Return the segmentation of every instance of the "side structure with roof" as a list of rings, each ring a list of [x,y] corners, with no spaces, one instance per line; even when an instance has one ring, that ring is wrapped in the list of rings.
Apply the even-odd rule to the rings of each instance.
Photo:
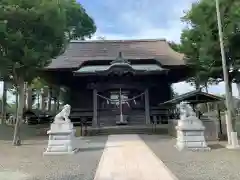
[[[184,55],[174,51],[165,40],[99,40],[97,41],[76,41],[70,43],[64,54],[53,60],[51,64],[43,70],[44,78],[51,83],[61,87],[66,87],[68,94],[68,99],[67,103],[71,105],[72,109],[71,117],[72,121],[77,122],[84,119],[90,123],[93,127],[104,126],[127,125],[138,125],[152,124],[154,117],[159,117],[167,122],[166,110],[162,108],[160,110],[158,105],[172,99],[171,84],[184,80],[190,76],[190,69],[185,62]]]

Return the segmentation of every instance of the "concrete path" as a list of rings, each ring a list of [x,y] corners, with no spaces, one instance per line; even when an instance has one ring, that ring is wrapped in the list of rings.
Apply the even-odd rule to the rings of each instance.
[[[178,180],[167,168],[160,159],[158,159],[155,155],[141,139],[138,135],[110,135],[108,139],[95,176],[94,180]],[[158,150],[161,151],[161,149]]]

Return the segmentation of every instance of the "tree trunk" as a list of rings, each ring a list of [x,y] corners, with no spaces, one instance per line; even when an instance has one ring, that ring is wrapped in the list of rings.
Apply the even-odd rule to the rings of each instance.
[[[23,78],[19,78],[18,85],[18,91],[17,91],[19,95],[18,102],[17,112],[16,121],[14,132],[14,134],[13,145],[17,146],[21,145],[20,132],[20,126],[22,122],[23,111],[24,105],[24,82]]]
[[[196,79],[195,84],[195,86],[196,90],[200,89],[200,85],[198,81]]]
[[[206,81],[205,83],[205,88],[207,94],[208,92],[208,85]]]
[[[2,103],[2,108],[1,106],[2,110],[1,124],[4,124],[6,121],[6,112],[7,98],[7,84],[4,80],[3,83],[3,88]]]

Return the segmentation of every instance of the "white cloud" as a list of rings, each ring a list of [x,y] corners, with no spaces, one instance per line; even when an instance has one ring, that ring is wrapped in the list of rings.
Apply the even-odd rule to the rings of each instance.
[[[171,41],[179,42],[182,29],[184,28],[184,24],[181,22],[180,18],[184,15],[184,11],[190,8],[192,3],[197,1],[195,0],[150,0],[141,0],[137,1],[129,0],[119,5],[119,1],[110,0],[106,0],[101,2],[105,9],[111,11],[114,18],[114,21],[106,21],[107,17],[101,16],[104,18],[100,19],[97,17],[99,16],[93,17],[96,21],[98,28],[97,32],[92,39],[96,39],[99,37],[104,37],[109,40],[132,39],[160,39],[164,38]],[[194,90],[194,88],[188,84],[184,82],[179,83],[172,85],[176,91],[181,94]],[[224,94],[224,84],[220,83],[219,85],[211,86],[209,88],[209,92],[215,94]],[[121,25],[119,31],[115,32],[112,28],[116,27],[116,23],[119,23]],[[233,86],[233,95],[237,96],[237,89],[235,83]],[[124,29],[127,28],[133,31],[131,32],[125,32]],[[0,83],[0,94],[2,94],[2,83]],[[153,21],[152,17],[153,18],[158,18],[160,21]],[[111,30],[113,31],[106,31],[106,29]],[[102,14],[103,12],[99,12]]]
[[[179,94],[183,94],[194,90],[194,87],[185,82],[181,82],[173,84],[173,90]]]
[[[172,22],[172,27],[168,29],[158,28],[152,26],[148,28],[139,28],[139,30],[133,35],[122,34],[108,33],[104,33],[99,30],[97,32],[93,37],[92,39],[96,39],[99,37],[105,37],[105,39],[110,40],[130,39],[165,39],[169,41],[180,42],[180,37],[182,28],[178,25],[181,23]],[[143,24],[142,24],[143,26],[145,25]]]
[[[108,21],[104,18],[100,19],[96,18],[97,25],[99,22],[98,30],[94,38],[101,36],[103,36],[107,39],[146,39],[157,38],[159,39],[164,38],[171,41],[179,42],[182,29],[184,28],[184,24],[182,23],[180,18],[184,15],[184,11],[190,8],[191,4],[197,0],[161,0],[163,1],[153,0],[150,1],[146,0],[142,0],[136,1],[130,0],[121,5],[120,12],[119,9],[119,5],[116,1],[112,0],[107,0],[103,2],[107,7],[109,11],[115,11],[114,17],[114,21]],[[106,27],[114,27],[116,28],[109,29]]]
[[[195,90],[193,89],[195,88],[188,83],[184,82],[181,82],[173,84],[173,87],[174,91],[180,94],[182,94]],[[219,95],[225,94],[225,86],[224,82],[222,82],[217,85],[212,85],[208,87],[208,92],[212,94]],[[238,92],[237,87],[235,83],[234,82],[232,86],[233,94],[234,96],[238,97]]]
[[[103,37],[108,40],[114,40],[139,39],[166,39],[170,41],[172,41],[179,42],[180,36],[179,34],[180,30],[176,29],[165,30],[163,29],[157,29],[151,28],[153,29],[143,30],[145,31],[140,31],[133,36],[129,36],[122,34],[106,34],[99,32],[98,32],[91,38],[94,39],[98,39],[99,37]]]
[[[156,1],[155,4],[151,1],[143,0],[139,0],[137,6],[133,9],[133,2],[129,0],[125,8],[121,9],[121,14],[118,14],[118,19],[122,24],[123,28],[126,27],[131,27],[135,31],[130,33],[131,35],[125,32],[120,33],[110,32],[105,33],[100,27],[94,37],[95,40],[98,37],[104,37],[109,40],[113,39],[117,40],[122,39],[159,39],[164,38],[170,41],[180,42],[181,32],[185,25],[182,23],[180,18],[184,15],[184,11],[189,10],[193,2],[196,2],[196,0],[168,0]],[[185,82],[180,82],[173,85],[175,91],[181,94],[194,90],[194,88]],[[158,11],[156,7],[159,7],[159,10],[165,12],[152,13],[158,15],[162,15],[166,18],[165,21],[167,21],[167,26],[158,25],[162,23],[166,25],[166,24],[160,16],[159,24],[157,24],[148,17],[152,10]],[[209,86],[209,93],[216,94],[224,94],[225,90],[224,83],[220,83],[217,85]],[[106,0],[108,8],[111,8],[115,5],[113,0]],[[235,84],[233,84],[233,95],[237,96],[237,89]],[[149,8],[149,6],[156,6],[153,8]],[[114,24],[110,25],[114,27]],[[161,5],[165,8],[159,6]],[[152,4],[148,4],[151,2]]]

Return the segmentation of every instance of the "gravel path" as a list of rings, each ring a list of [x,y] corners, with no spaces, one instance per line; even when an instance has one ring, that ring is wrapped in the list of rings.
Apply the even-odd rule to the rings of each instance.
[[[209,145],[213,149],[209,152],[196,152],[186,151],[180,152],[174,147],[176,140],[166,136],[150,136],[142,135],[141,137],[150,148],[180,180],[240,180],[240,169],[239,171],[240,164],[240,151],[235,150],[229,150],[224,147],[224,143],[213,142]]]
[[[11,145],[11,141],[4,140],[0,140],[0,179],[3,180],[6,178],[6,180],[73,180],[93,180],[95,173],[97,167],[103,151],[107,138],[108,137],[101,136],[97,137],[88,137],[77,140],[77,146],[81,149],[76,155],[68,156],[44,156],[42,154],[47,146],[47,137],[39,137],[35,139],[31,139],[23,141],[23,145],[19,147],[14,147]]]
[[[95,172],[102,154],[108,136],[88,137],[77,140],[77,146],[80,147],[80,152],[72,156],[43,156],[42,154],[47,146],[47,136],[39,136],[34,128],[23,127],[21,132],[22,132],[23,145],[19,147],[15,147],[11,145],[12,135],[13,128],[2,128],[0,125],[0,179],[3,180],[94,180]],[[240,173],[239,169],[240,165],[240,151],[228,150],[223,147],[224,143],[211,143],[212,150],[209,152],[196,152],[186,151],[180,152],[174,147],[176,140],[168,136],[152,135],[141,135],[141,137],[150,148],[180,180],[240,180]]]

